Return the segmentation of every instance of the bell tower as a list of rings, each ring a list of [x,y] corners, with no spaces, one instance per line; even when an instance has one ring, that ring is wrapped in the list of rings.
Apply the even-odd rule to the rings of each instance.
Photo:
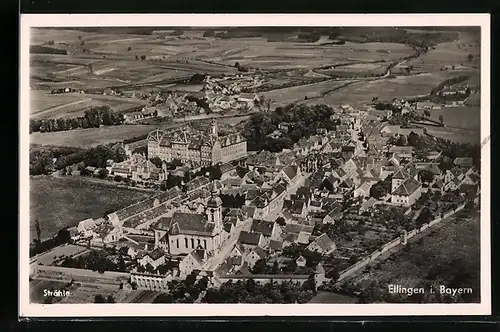
[[[217,188],[216,181],[211,186],[211,197],[207,203],[207,207],[206,211],[207,217],[208,222],[215,224],[214,231],[217,234],[221,232],[223,228],[222,207],[222,201],[219,195],[219,191]]]
[[[212,120],[211,125],[211,135],[216,138],[218,137],[218,126],[216,121],[214,120]]]

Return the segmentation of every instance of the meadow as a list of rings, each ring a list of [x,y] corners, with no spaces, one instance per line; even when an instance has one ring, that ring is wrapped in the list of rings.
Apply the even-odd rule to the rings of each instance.
[[[35,223],[38,218],[41,228],[41,238],[48,238],[64,227],[76,226],[81,221],[88,218],[101,218],[105,212],[111,210],[117,210],[151,196],[148,193],[136,190],[121,188],[115,186],[83,181],[79,177],[55,178],[50,176],[30,177],[30,239],[36,238]]]

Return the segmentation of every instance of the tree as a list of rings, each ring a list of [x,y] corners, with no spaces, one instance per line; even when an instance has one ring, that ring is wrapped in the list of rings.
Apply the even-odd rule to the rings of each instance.
[[[272,268],[270,273],[273,274],[278,274],[280,273],[280,269],[279,265],[277,261],[275,261]]]
[[[139,59],[138,55],[135,55],[135,59],[138,60],[139,60]]]
[[[99,294],[95,296],[94,299],[94,303],[106,303],[106,299],[100,294]]]
[[[140,58],[142,60],[146,60],[146,56],[145,55],[141,55]]]
[[[236,62],[234,66],[236,68],[240,68],[240,63],[238,62]]]
[[[424,116],[428,117],[426,118],[430,117],[431,114],[429,110],[424,110]]]
[[[114,177],[114,181],[119,182],[121,182],[123,178],[121,177],[123,176],[117,175]]]
[[[41,229],[40,224],[38,219],[35,220],[35,225],[37,237],[38,243],[42,242],[41,241]]]
[[[434,178],[434,174],[431,172],[427,170],[421,170],[419,173],[419,177],[421,182],[425,182],[428,183],[432,182],[433,178]]]
[[[130,45],[127,49],[127,51],[131,51],[131,48]]]
[[[115,300],[113,296],[112,295],[108,295],[107,299],[106,300],[107,303],[115,303]]]
[[[473,60],[474,56],[472,54],[468,54],[467,56],[467,60],[470,62]]]
[[[162,168],[163,161],[162,163],[162,161],[159,157],[155,156],[155,157],[149,159],[151,163],[153,163],[156,167],[161,168]]]
[[[381,182],[376,182],[370,189],[370,197],[372,197],[378,199],[385,196],[387,193]]]
[[[251,271],[254,274],[264,274],[266,271],[266,266],[267,268],[266,261],[266,260],[262,258],[257,261]]]
[[[439,120],[442,124],[444,122],[444,118],[443,115],[439,115]]]

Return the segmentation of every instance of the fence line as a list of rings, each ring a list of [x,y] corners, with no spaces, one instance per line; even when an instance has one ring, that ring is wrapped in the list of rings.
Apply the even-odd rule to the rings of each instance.
[[[401,237],[399,237],[385,244],[380,248],[368,255],[363,259],[354,264],[341,272],[338,281],[340,281],[350,276],[361,269],[367,266],[371,262],[377,259],[381,255],[392,249],[401,243]],[[423,231],[437,224],[446,218],[450,217],[464,208],[466,203],[464,203],[460,205],[454,210],[451,210],[444,214],[443,217],[444,218],[438,217],[428,223],[423,224],[420,228],[413,229],[406,234],[406,240],[407,240],[418,234]]]

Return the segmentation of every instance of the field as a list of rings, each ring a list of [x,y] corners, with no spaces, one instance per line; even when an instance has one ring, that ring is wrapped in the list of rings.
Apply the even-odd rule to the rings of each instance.
[[[74,245],[67,245],[65,246],[60,246],[55,248],[55,249],[45,253],[40,256],[38,256],[37,261],[44,265],[52,265],[55,259],[61,256],[65,256],[70,257],[80,254],[84,252],[89,249],[85,247]]]
[[[393,78],[366,80],[355,83],[331,93],[321,99],[312,101],[306,103],[324,103],[330,105],[348,104],[355,105],[361,105],[371,103],[373,98],[377,97],[382,100],[389,101],[395,98],[407,98],[428,95],[434,87],[446,79],[462,75],[465,72],[438,72],[434,73],[429,73],[406,76],[397,76]]]
[[[107,211],[111,209],[116,210],[129,205],[133,203],[149,196],[149,194],[144,192],[122,188],[115,187],[117,186],[92,183],[82,181],[77,178],[55,178],[48,176],[30,178],[30,237],[35,239],[36,235],[34,223],[35,219],[39,220],[42,232],[41,237],[43,238],[50,237],[59,230],[67,226],[74,226],[84,219],[92,217],[101,217]]]
[[[439,44],[428,52],[417,59],[410,60],[406,64],[414,67],[418,71],[436,71],[445,68],[455,66],[462,66],[479,68],[480,58],[479,35],[475,35],[471,33],[460,33],[459,37],[456,41],[443,43]],[[473,56],[472,61],[468,61],[468,57],[469,53]]]
[[[343,85],[356,81],[352,80],[331,80],[327,81],[305,85],[274,90],[259,94],[268,99],[273,100],[272,107],[281,106],[295,102],[304,100],[306,96],[309,99],[322,97],[326,93],[343,86]]]
[[[84,112],[92,107],[104,106],[108,106],[115,111],[120,112],[146,105],[145,101],[138,99],[101,95],[95,95],[74,93],[62,94],[51,94],[46,91],[38,90],[30,90],[31,108],[31,118],[37,119],[48,118],[65,118],[83,116]]]
[[[472,287],[474,292],[474,298],[479,299],[479,244],[480,224],[478,214],[471,218],[461,220],[453,219],[432,233],[414,243],[410,243],[406,249],[384,261],[350,281],[362,287],[367,287],[374,282],[384,289],[387,284],[398,285],[405,287],[418,287],[422,281],[427,280],[437,285],[441,284],[446,285],[458,281],[459,273],[463,280],[454,287]]]

